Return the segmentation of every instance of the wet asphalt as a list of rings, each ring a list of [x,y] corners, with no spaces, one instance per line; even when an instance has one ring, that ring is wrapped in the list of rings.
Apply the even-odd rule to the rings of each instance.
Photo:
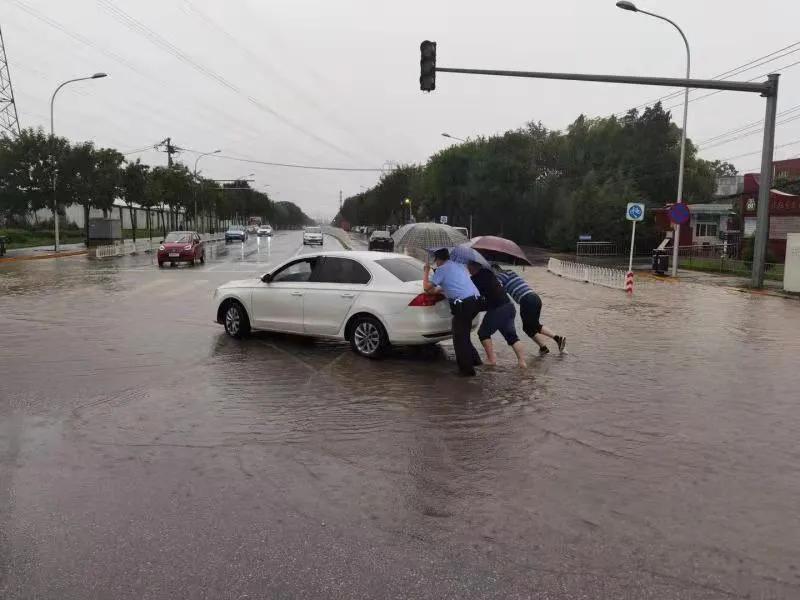
[[[157,269],[149,255],[99,261],[77,257],[0,265],[0,599],[391,598],[685,599],[800,598],[800,302],[693,284],[653,282],[640,286],[635,296],[556,278],[539,267],[524,271],[544,300],[543,322],[568,336],[569,355],[537,357],[531,341],[529,367],[520,371],[499,338],[500,367],[483,367],[475,380],[456,379],[451,345],[424,350],[397,349],[382,362],[359,359],[343,344],[258,333],[243,341],[229,339],[214,319],[213,288],[227,280],[262,275],[271,265],[303,250],[299,232],[279,232],[272,240],[215,248],[205,266]],[[339,245],[326,236],[326,249]]]

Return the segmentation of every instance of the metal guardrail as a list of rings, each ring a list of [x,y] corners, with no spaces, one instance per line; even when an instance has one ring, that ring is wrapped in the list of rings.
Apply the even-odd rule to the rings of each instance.
[[[551,257],[548,262],[548,271],[559,276],[577,281],[581,281],[616,289],[624,290],[626,270],[608,268],[574,262],[564,261]]]
[[[608,257],[622,255],[618,252],[616,243],[612,242],[577,242],[576,247],[576,256],[579,257],[585,256],[592,257]]]
[[[95,246],[93,255],[97,258],[109,258],[133,254],[141,252],[151,252],[158,247],[158,243],[150,239],[144,240],[117,242],[113,244]],[[200,234],[201,240],[205,243],[223,241],[225,236],[221,234]]]

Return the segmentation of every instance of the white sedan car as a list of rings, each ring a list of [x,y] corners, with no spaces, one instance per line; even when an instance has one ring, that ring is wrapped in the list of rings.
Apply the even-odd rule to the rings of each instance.
[[[255,329],[350,341],[353,350],[360,355],[371,358],[378,357],[390,344],[403,345],[433,344],[451,337],[451,316],[448,302],[441,297],[422,293],[423,264],[418,259],[395,253],[337,251],[294,257],[260,278],[228,282],[216,289],[214,298],[218,304],[216,319],[232,337],[240,338]]]
[[[323,237],[322,228],[315,226],[309,226],[304,229],[303,238],[303,245],[314,245],[316,244],[322,246],[323,244]]]

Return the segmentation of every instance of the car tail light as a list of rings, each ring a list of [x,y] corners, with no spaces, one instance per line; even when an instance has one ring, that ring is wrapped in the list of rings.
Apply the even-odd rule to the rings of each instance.
[[[421,293],[414,298],[409,304],[408,306],[413,307],[428,307],[433,306],[440,301],[444,299],[444,296],[440,294],[433,294]]]

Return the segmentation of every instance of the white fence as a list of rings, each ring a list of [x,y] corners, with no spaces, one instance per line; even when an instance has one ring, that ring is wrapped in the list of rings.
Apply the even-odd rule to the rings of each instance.
[[[621,269],[613,269],[578,263],[559,260],[551,257],[548,263],[548,271],[555,274],[572,280],[581,281],[612,288],[624,290],[626,271]]]
[[[157,248],[158,243],[149,239],[134,241],[128,240],[107,245],[103,245],[95,247],[95,258],[107,258],[133,254],[143,252],[151,252]],[[220,234],[210,234],[207,233],[199,235],[204,243],[215,242],[224,240],[224,235]]]

